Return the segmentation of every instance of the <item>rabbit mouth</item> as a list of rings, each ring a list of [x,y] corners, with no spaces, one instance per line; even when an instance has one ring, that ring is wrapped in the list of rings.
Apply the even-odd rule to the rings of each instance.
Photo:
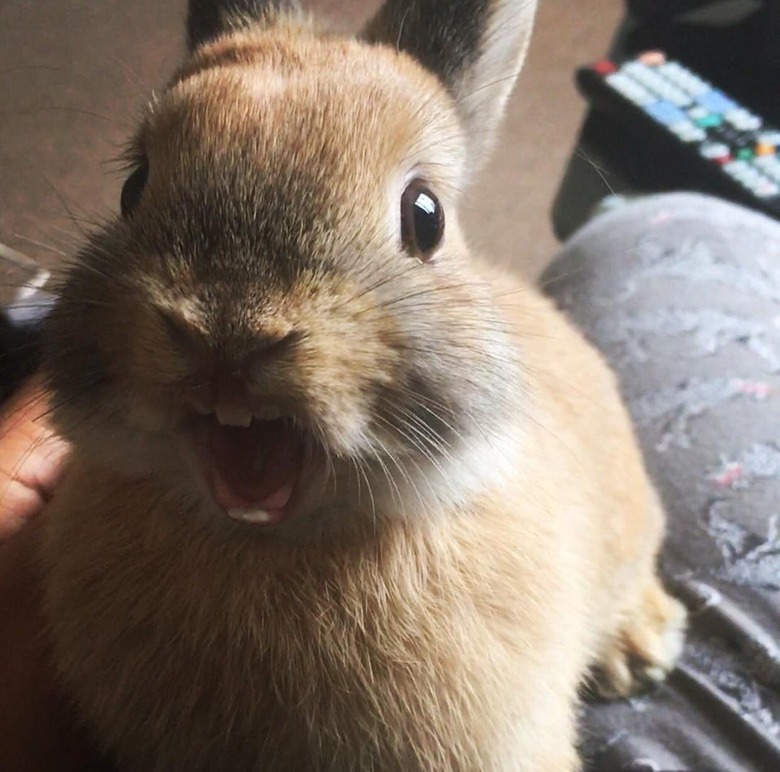
[[[295,428],[290,419],[263,420],[253,416],[246,425],[223,424],[224,416],[211,414],[199,418],[196,434],[196,445],[205,477],[215,501],[232,519],[255,526],[271,526],[279,524],[288,518],[292,512],[291,501],[303,467],[305,451],[305,439],[302,432]]]

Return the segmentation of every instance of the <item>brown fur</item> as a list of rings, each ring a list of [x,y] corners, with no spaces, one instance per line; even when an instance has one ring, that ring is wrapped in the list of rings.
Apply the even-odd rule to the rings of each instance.
[[[538,292],[470,257],[456,222],[459,191],[475,162],[466,138],[476,130],[436,78],[402,52],[326,37],[281,21],[218,39],[196,53],[148,115],[133,147],[149,162],[150,178],[136,212],[94,237],[64,288],[49,334],[50,380],[62,403],[55,417],[76,448],[71,468],[51,509],[43,551],[47,575],[47,602],[58,666],[88,725],[125,770],[574,770],[578,687],[592,665],[602,665],[609,687],[623,695],[643,676],[663,677],[679,651],[683,613],[658,585],[653,564],[663,533],[663,513],[646,475],[613,377],[596,354]],[[315,433],[330,455],[329,484],[314,488],[303,515],[271,532],[256,532],[218,515],[194,469],[180,430],[192,406],[214,407],[192,379],[193,356],[171,337],[165,317],[215,356],[239,362],[258,336],[305,332],[293,350],[253,374],[249,401],[280,403]],[[447,212],[446,240],[431,265],[420,265],[399,252],[395,203],[412,168],[435,189]],[[398,418],[422,409],[415,421],[432,421],[449,440],[420,450],[427,437]],[[494,122],[506,97],[496,93]],[[513,3],[494,2],[503,14]]]

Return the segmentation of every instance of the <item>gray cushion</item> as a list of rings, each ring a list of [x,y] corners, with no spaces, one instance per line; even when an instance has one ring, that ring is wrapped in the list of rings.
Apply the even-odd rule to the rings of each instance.
[[[692,611],[690,635],[683,660],[667,684],[653,693],[620,703],[591,705],[586,711],[583,750],[593,769],[780,769],[780,223],[716,199],[689,194],[671,194],[641,199],[595,218],[569,242],[543,278],[545,288],[604,353],[621,378],[624,394],[636,424],[651,474],[659,487],[669,513],[669,534],[661,564],[668,586]]]

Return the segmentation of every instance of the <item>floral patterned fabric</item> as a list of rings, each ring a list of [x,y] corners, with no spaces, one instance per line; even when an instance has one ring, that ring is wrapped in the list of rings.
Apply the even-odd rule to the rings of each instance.
[[[597,216],[570,241],[542,279],[547,290],[604,353],[619,375],[653,477],[669,511],[668,539],[662,557],[662,573],[671,591],[687,604],[692,616],[685,655],[668,682],[653,692],[624,702],[591,704],[585,709],[582,751],[592,770],[780,770],[780,223],[719,200],[691,194],[670,194],[642,199]]]

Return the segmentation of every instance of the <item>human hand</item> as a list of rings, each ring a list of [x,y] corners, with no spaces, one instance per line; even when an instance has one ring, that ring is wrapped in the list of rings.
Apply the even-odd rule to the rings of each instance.
[[[23,524],[40,512],[50,497],[59,479],[68,450],[67,444],[53,433],[46,419],[49,408],[48,398],[41,383],[41,379],[36,377],[24,384],[0,410],[0,544],[19,530]]]
[[[0,767],[6,772],[65,772],[98,768],[88,744],[75,726],[72,710],[58,687],[51,662],[45,626],[41,613],[41,588],[37,560],[37,545],[43,520],[39,517],[59,478],[68,450],[67,444],[55,436],[45,421],[48,400],[38,379],[33,379],[22,387],[0,410]]]

